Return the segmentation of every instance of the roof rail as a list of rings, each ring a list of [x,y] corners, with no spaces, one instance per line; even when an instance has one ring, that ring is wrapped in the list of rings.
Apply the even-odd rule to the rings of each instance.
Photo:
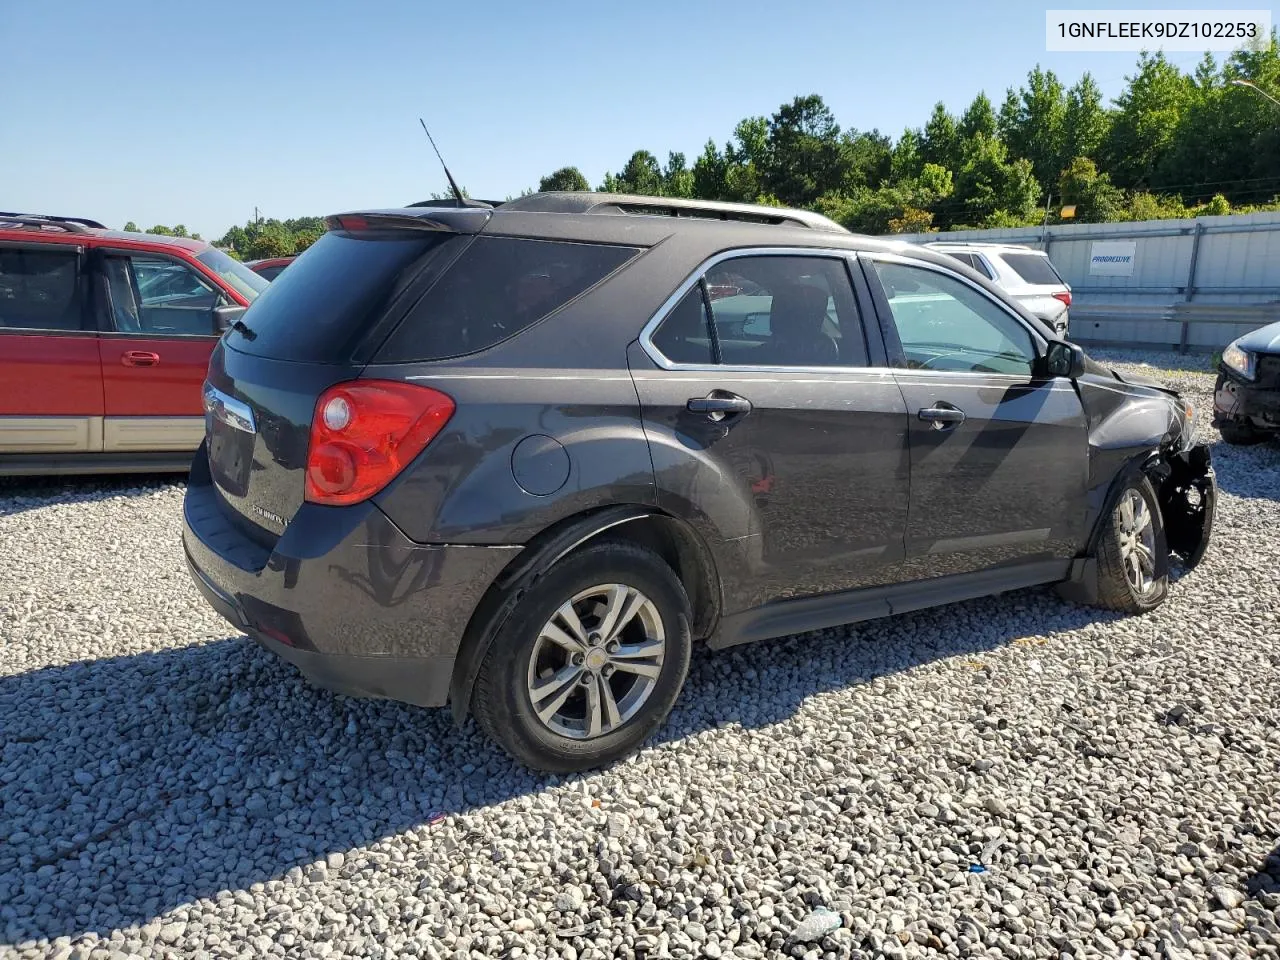
[[[483,208],[487,207],[492,208],[503,205],[504,201],[481,200],[464,197],[463,203],[459,204],[457,200],[450,198],[426,200],[408,204],[409,208],[425,207],[434,208],[457,208],[474,207]]]
[[[828,218],[813,212],[781,207],[667,197],[575,191],[535,193],[506,202],[502,209],[512,211],[645,215],[724,220],[790,226],[834,232],[847,233],[846,229]]]
[[[0,212],[0,220],[19,223],[24,226],[58,226],[71,233],[88,233],[88,228],[97,229],[108,229],[105,225],[97,221],[85,218],[55,216],[51,215]]]

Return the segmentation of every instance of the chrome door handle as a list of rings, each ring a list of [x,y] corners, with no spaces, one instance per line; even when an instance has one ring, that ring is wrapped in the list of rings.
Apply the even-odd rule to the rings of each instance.
[[[952,429],[965,421],[966,417],[963,411],[949,404],[941,402],[929,407],[918,410],[918,416],[921,421],[929,422],[934,430]]]
[[[728,414],[745,414],[751,412],[752,404],[746,398],[732,394],[713,394],[700,398],[692,398],[687,401],[687,408],[690,412],[724,416]]]

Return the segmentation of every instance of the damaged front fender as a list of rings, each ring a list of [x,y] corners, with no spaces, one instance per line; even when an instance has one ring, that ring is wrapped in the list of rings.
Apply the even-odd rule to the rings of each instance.
[[[1166,451],[1149,466],[1147,473],[1155,487],[1163,518],[1167,542],[1170,550],[1181,558],[1187,569],[1194,568],[1204,556],[1211,538],[1216,507],[1216,487],[1209,446],[1203,443],[1197,443],[1177,452]]]

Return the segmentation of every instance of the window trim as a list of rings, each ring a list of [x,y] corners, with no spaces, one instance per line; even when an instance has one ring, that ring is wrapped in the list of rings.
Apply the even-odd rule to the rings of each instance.
[[[181,257],[149,250],[122,248],[103,245],[97,248],[101,258],[98,265],[101,269],[103,297],[105,310],[103,318],[106,328],[99,331],[104,335],[136,339],[163,340],[175,339],[189,341],[216,341],[222,334],[211,327],[209,334],[197,334],[139,330],[140,331],[121,330],[116,327],[110,280],[105,269],[105,260],[124,256],[167,260],[185,268],[213,290],[217,297],[213,309],[230,301],[225,289],[189,261]],[[136,287],[136,277],[131,268],[131,276]],[[141,310],[140,297],[138,305]]]
[[[997,275],[995,270],[987,257],[979,251],[974,251],[970,253],[974,259],[975,265],[975,269],[991,282],[995,282]],[[979,263],[982,266],[978,268]]]
[[[752,373],[828,373],[878,371],[888,370],[889,364],[877,365],[878,353],[873,344],[873,337],[868,325],[873,318],[868,316],[856,282],[857,258],[860,251],[840,248],[816,247],[759,247],[755,248],[736,248],[715,254],[702,261],[694,270],[659,307],[642,328],[638,340],[643,352],[658,366],[667,371],[714,372],[734,371]],[[690,364],[670,361],[652,341],[652,335],[693,286],[702,283],[709,270],[727,261],[760,256],[808,257],[839,260],[843,263],[868,355],[868,364],[864,366],[834,365],[753,365],[716,363],[708,364]],[[710,305],[704,298],[708,311],[708,319],[714,336],[714,317],[710,310]]]
[[[1026,375],[995,373],[976,371],[949,371],[910,369],[905,366],[905,356],[890,305],[872,261],[895,263],[938,273],[966,285],[1012,318],[1029,333],[1037,359],[1043,357],[1048,341],[1012,307],[995,297],[981,285],[941,265],[887,252],[862,252],[858,258],[866,261],[869,268],[865,272],[869,283],[873,284],[873,298],[876,303],[877,313],[883,313],[882,334],[886,340],[886,348],[890,354],[889,363],[896,374],[922,375],[926,377],[956,377],[994,379],[1021,382],[1028,382],[1036,379],[1033,372]]]

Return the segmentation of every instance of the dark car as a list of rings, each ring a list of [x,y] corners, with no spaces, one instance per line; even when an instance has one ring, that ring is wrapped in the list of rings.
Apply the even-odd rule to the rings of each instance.
[[[209,428],[186,495],[184,545],[197,586],[224,617],[324,687],[469,712],[513,755],[533,767],[572,771],[608,761],[633,749],[661,724],[681,689],[694,642],[720,648],[1044,583],[1118,611],[1147,612],[1165,599],[1171,552],[1193,567],[1210,538],[1215,492],[1207,447],[1193,442],[1191,406],[1160,385],[1131,382],[1087,359],[970,268],[929,250],[852,235],[821,216],[773,208],[577,193],[531,195],[494,207],[381,210],[328,218],[328,232],[267,289],[214,353],[206,389]]]
[[[1242,445],[1259,443],[1280,433],[1280,321],[1253,331],[1235,340],[1224,349],[1220,360],[1214,400],[1214,424],[1228,443]]]

